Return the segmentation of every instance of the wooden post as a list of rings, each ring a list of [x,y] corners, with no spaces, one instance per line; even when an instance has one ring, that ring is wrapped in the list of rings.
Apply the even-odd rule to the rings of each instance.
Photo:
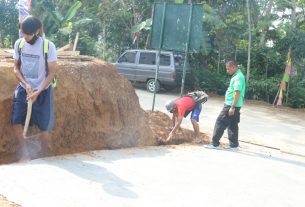
[[[266,80],[266,97],[269,104],[269,100],[268,87],[268,81],[267,83],[268,77],[268,61],[267,63],[265,76],[266,78],[265,82]]]
[[[280,86],[277,93],[273,103],[273,107],[274,106],[277,98],[279,94],[281,89],[281,84]]]
[[[73,47],[73,51],[75,52],[77,45],[79,37],[79,31],[78,33],[77,31],[76,36]]]

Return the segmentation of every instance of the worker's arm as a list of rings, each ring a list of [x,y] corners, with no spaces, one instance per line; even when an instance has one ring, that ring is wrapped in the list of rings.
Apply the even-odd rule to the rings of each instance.
[[[33,100],[32,101],[34,102],[42,91],[46,89],[47,86],[49,86],[53,79],[56,74],[57,70],[57,64],[55,60],[54,62],[52,62],[48,63],[48,74],[44,82],[39,89],[31,94],[28,98]]]
[[[230,115],[228,116],[233,116],[235,112],[235,107],[239,99],[240,95],[240,91],[237,90],[233,92],[235,93],[235,94],[233,102],[230,109],[229,110],[228,114]]]
[[[32,93],[33,91],[33,90],[31,86],[25,79],[21,72],[21,70],[20,65],[18,60],[15,60],[14,63],[14,73],[16,77],[24,86],[28,95]]]
[[[177,118],[177,120],[175,122],[174,128],[172,130],[166,140],[167,141],[169,141],[172,137],[176,131],[180,126],[182,122],[183,118],[184,117],[179,116],[175,118]]]

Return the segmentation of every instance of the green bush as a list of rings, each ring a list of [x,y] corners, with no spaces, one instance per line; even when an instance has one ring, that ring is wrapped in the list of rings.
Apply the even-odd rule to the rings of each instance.
[[[209,67],[207,64],[204,68],[204,63],[199,61],[204,58],[200,58],[202,59],[193,60],[192,71],[192,75],[186,77],[186,82],[185,87],[191,90],[204,90],[208,92],[217,94],[224,95],[228,87],[230,78],[227,74],[222,65],[218,74],[213,67]],[[265,77],[266,73],[266,69],[258,68],[252,68],[249,82],[246,86],[246,93],[245,98],[247,99],[262,100],[272,104],[274,100],[280,86],[283,75],[282,70],[278,69],[281,67],[275,65],[268,69],[268,78]],[[300,80],[301,74],[297,77],[292,78],[290,83],[289,90],[289,94],[288,101],[287,105],[294,108],[305,108],[305,80],[304,78]],[[240,66],[240,68],[246,76],[246,68]],[[284,98],[283,103],[286,104],[286,93],[284,93]]]
[[[214,93],[221,95],[224,95],[228,86],[229,82],[229,80],[228,76],[224,74],[220,74],[213,71],[208,70],[206,69],[198,68],[193,71],[193,79],[194,81],[192,82],[194,90],[195,89],[199,89]]]
[[[289,106],[295,108],[305,108],[305,79],[301,80],[293,79],[292,78],[289,90],[288,105]]]
[[[272,103],[275,97],[279,87],[281,78],[271,77],[273,78],[268,78],[266,81],[264,78],[260,79],[250,79],[249,83],[246,86],[246,95],[245,95],[247,99],[262,100]]]

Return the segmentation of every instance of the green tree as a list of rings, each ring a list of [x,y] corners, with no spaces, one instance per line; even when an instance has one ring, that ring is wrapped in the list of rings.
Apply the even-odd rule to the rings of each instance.
[[[81,0],[81,7],[76,0],[34,0],[32,4],[32,13],[42,19],[46,29],[47,37],[52,39],[59,47],[67,44],[69,37],[74,36],[76,32],[80,32],[80,37],[78,47],[82,54],[91,55],[110,61],[114,61],[122,51],[132,48],[132,32],[139,31],[139,48],[149,48],[150,23],[153,2],[184,3],[203,3],[204,10],[203,25],[205,31],[206,49],[197,54],[190,54],[191,63],[194,73],[191,83],[193,88],[202,88],[220,94],[224,94],[229,79],[225,70],[225,62],[230,59],[237,61],[241,69],[246,72],[248,60],[248,47],[251,43],[251,64],[249,68],[249,73],[250,80],[248,84],[247,98],[265,100],[270,102],[275,96],[285,68],[288,48],[292,48],[293,54],[292,59],[294,71],[290,86],[288,105],[295,107],[304,107],[305,98],[302,94],[304,88],[305,66],[305,0],[249,0],[249,10],[247,10],[247,2],[243,0],[228,1],[218,0],[105,0]],[[3,44],[9,45],[18,38],[18,12],[15,6],[18,0],[0,0],[0,17],[4,23],[0,25],[0,32]],[[67,28],[68,22],[73,22],[73,28]],[[248,23],[248,14],[252,23]],[[251,40],[248,39],[251,33]]]
[[[11,47],[16,39],[18,39],[18,11],[16,7],[17,1],[18,0],[0,0],[0,17],[1,21],[0,28],[0,46]]]

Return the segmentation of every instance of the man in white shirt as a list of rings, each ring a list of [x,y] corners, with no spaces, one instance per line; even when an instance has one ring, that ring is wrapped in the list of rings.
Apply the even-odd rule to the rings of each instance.
[[[20,83],[14,93],[13,105],[12,122],[15,133],[21,146],[20,155],[20,159],[24,159],[24,156],[28,156],[23,135],[22,134],[23,129],[22,127],[25,123],[28,101],[31,100],[33,104],[32,109],[32,115],[30,121],[30,125],[36,125],[41,130],[42,152],[45,156],[48,152],[49,148],[49,132],[54,128],[54,105],[53,90],[51,86],[51,83],[56,73],[57,67],[57,58],[55,45],[49,40],[47,57],[45,59],[44,46],[44,41],[38,34],[42,24],[38,18],[31,16],[27,16],[21,24],[20,27],[23,37],[16,41],[14,48],[14,72]]]

